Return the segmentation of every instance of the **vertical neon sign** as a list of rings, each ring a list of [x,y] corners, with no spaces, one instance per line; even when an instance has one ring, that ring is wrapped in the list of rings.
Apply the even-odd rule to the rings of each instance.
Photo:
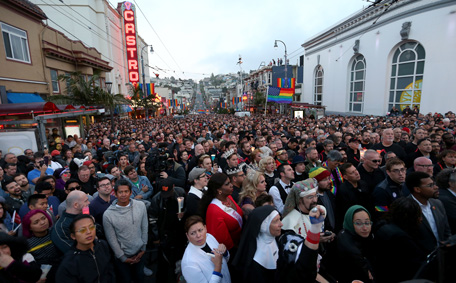
[[[129,81],[133,84],[139,83],[139,78],[138,57],[136,36],[135,15],[134,7],[131,3],[126,1],[123,6],[123,10],[124,28],[126,47],[127,53],[127,65],[129,76]]]

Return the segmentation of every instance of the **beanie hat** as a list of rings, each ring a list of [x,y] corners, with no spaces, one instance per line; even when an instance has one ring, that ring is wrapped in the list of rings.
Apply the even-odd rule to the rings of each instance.
[[[331,174],[328,170],[322,167],[317,167],[312,169],[311,169],[309,173],[309,178],[314,178],[319,182],[327,177],[329,177]]]

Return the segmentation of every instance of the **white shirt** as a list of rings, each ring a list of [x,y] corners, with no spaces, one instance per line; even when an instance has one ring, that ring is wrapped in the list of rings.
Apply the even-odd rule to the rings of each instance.
[[[204,188],[201,190],[198,189],[193,186],[192,185],[188,193],[190,194],[191,193],[195,195],[199,198],[201,199],[203,195],[203,191],[206,189]]]
[[[421,204],[412,194],[412,198],[420,205],[422,212],[422,213],[428,222],[435,237],[438,243],[439,239],[438,232],[436,225],[436,223],[434,217],[432,213],[430,202],[428,200],[426,205]]]
[[[270,188],[269,193],[273,198],[274,204],[276,208],[279,212],[281,214],[283,214],[284,204],[280,196],[280,193],[278,188],[275,185]],[[282,186],[287,194],[288,195],[291,189],[291,187],[286,189],[285,187],[291,184],[291,183],[287,185],[281,180],[279,180],[280,185]]]

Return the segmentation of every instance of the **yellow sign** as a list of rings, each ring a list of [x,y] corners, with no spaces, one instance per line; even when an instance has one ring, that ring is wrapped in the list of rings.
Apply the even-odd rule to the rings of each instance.
[[[417,81],[410,83],[401,94],[400,99],[401,107],[400,105],[401,109],[402,110],[406,108],[406,106],[410,106],[410,104],[417,105],[419,106],[421,98],[421,94],[422,80],[417,80]]]

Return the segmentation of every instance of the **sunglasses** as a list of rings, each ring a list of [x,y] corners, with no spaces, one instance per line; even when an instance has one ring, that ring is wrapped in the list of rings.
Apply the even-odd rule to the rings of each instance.
[[[81,186],[74,186],[76,187],[69,188],[66,190],[72,191],[77,190],[81,190]]]

